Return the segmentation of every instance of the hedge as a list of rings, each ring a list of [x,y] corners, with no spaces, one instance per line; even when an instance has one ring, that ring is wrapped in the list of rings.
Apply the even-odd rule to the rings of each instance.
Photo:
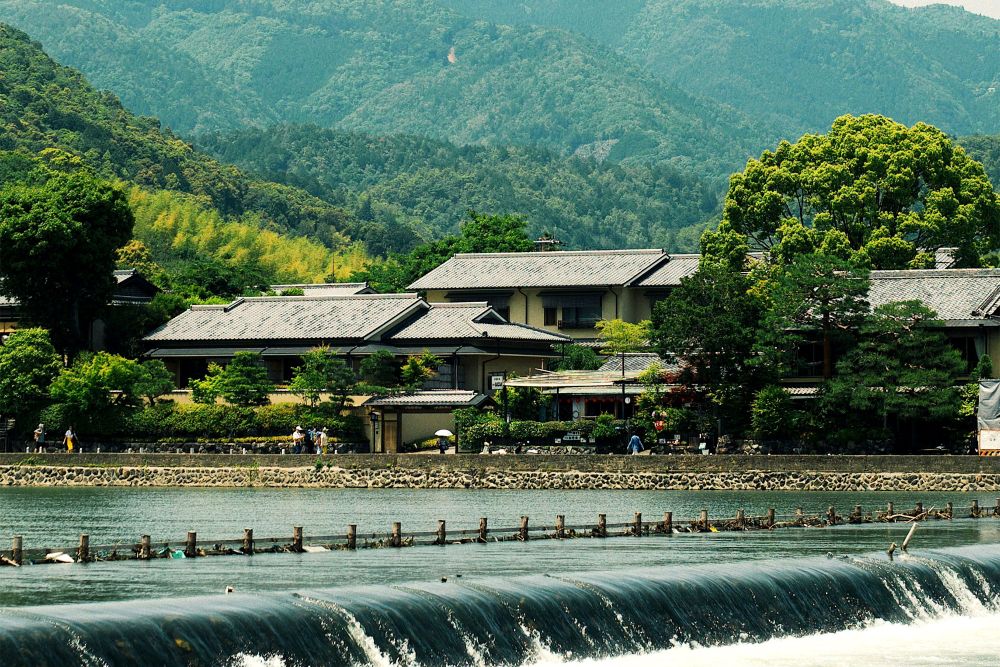
[[[105,426],[96,432],[80,433],[83,438],[114,437],[156,440],[161,439],[176,439],[247,438],[257,436],[289,436],[296,426],[308,427],[327,427],[330,437],[343,441],[362,441],[362,421],[358,417],[333,415],[326,404],[315,409],[303,404],[280,404],[251,408],[226,405],[182,404],[167,402],[121,412],[115,424]],[[46,417],[49,430],[66,428],[57,409],[50,409]]]
[[[587,438],[593,438],[599,441],[607,441],[621,436],[627,426],[625,421],[612,419],[582,420],[571,421],[560,421],[539,422],[535,421],[510,421],[509,426],[510,439],[520,443],[532,443],[537,444],[541,441],[551,441],[573,431]],[[505,436],[504,422],[493,415],[461,427],[459,434],[461,450],[472,451],[481,448],[486,441],[495,441]]]

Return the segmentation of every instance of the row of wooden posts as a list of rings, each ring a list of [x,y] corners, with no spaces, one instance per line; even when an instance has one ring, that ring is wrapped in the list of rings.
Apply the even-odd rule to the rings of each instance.
[[[878,522],[917,521],[954,518],[954,505],[949,502],[942,509],[932,508],[926,510],[920,501],[912,510],[898,511],[890,501],[883,512],[864,514],[861,505],[855,505],[852,513],[846,517],[838,515],[834,507],[829,507],[825,514],[808,516],[798,507],[793,515],[785,515],[790,521],[779,522],[774,508],[769,508],[763,517],[748,517],[743,509],[738,510],[735,517],[712,522],[707,509],[701,509],[698,518],[675,527],[672,511],[664,512],[661,522],[644,522],[640,512],[635,512],[631,523],[608,524],[606,514],[598,514],[596,525],[567,527],[564,515],[557,515],[553,530],[546,527],[529,528],[529,516],[521,516],[518,528],[489,529],[488,518],[480,518],[478,530],[457,531],[459,539],[449,542],[446,520],[438,520],[437,531],[413,534],[404,539],[401,522],[393,522],[388,536],[380,540],[372,533],[372,543],[365,538],[362,548],[412,546],[416,537],[434,537],[428,544],[437,545],[494,541],[529,541],[531,530],[542,531],[541,539],[564,539],[582,537],[640,536],[654,534],[669,535],[678,532],[694,532],[752,530],[768,530],[785,527],[815,527]],[[310,550],[304,543],[303,527],[294,525],[290,543],[279,545],[279,539],[269,539],[271,548],[258,548],[252,528],[245,528],[242,540],[213,540],[211,550],[199,549],[197,532],[188,531],[182,554],[187,558],[211,555],[242,554],[248,555],[265,552],[283,552],[300,553]],[[81,534],[76,549],[57,550],[45,549],[44,555],[73,552],[78,563],[96,560],[149,560],[160,556],[154,551],[151,535],[142,535],[138,544],[130,546],[125,554],[118,554],[119,545],[104,548],[112,550],[110,556],[99,557],[91,546],[88,534]],[[321,548],[354,550],[358,548],[357,524],[349,524],[346,535],[313,538],[327,543]],[[22,536],[14,536],[10,558],[0,554],[0,564],[20,566],[26,561]],[[1000,497],[992,510],[984,510],[975,499],[969,508],[968,518],[1000,517]],[[59,562],[43,558],[39,562]],[[227,543],[240,548],[225,547]],[[608,530],[625,529],[616,533]]]

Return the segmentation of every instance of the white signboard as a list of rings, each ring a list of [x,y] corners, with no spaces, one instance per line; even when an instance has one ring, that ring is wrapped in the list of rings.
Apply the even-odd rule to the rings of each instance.
[[[979,433],[979,449],[981,453],[988,452],[1000,454],[1000,431],[994,430],[981,430]]]

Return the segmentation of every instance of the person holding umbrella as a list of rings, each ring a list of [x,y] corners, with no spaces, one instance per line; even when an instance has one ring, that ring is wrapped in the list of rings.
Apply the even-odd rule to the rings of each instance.
[[[443,455],[446,454],[450,444],[449,438],[453,437],[453,433],[446,429],[441,429],[434,433],[439,439],[438,443],[439,453]]]

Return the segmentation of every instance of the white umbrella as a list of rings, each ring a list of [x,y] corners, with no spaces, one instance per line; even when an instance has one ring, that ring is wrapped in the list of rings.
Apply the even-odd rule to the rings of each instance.
[[[443,429],[436,431],[434,435],[440,437],[452,437],[454,434],[450,431],[446,429]]]

